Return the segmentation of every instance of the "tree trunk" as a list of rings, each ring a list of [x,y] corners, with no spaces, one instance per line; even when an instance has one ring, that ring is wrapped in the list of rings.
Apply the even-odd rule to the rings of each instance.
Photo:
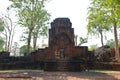
[[[36,49],[37,37],[34,36],[33,41],[33,49],[35,50]]]
[[[119,56],[119,49],[118,44],[117,31],[117,25],[115,21],[114,26],[114,33],[115,45],[115,56],[116,60],[120,61]]]
[[[8,50],[10,53],[10,48],[11,36],[11,31],[9,31],[8,40]]]
[[[36,48],[37,40],[39,32],[39,28],[33,36],[33,48],[35,51]]]
[[[7,44],[8,40],[8,37],[6,29],[5,32],[6,33],[5,36],[5,41],[6,39],[5,46],[5,51],[8,51],[8,45],[7,47],[8,43]]]
[[[75,36],[75,46],[77,46],[77,40],[78,36],[76,34]]]
[[[104,45],[103,40],[103,34],[101,30],[100,34],[101,38],[101,42],[102,46]]]
[[[29,30],[28,38],[27,43],[27,55],[30,51],[30,49],[31,37],[32,30]]]

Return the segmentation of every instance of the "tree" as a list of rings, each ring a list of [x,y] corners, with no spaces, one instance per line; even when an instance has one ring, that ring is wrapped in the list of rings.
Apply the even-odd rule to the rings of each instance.
[[[110,31],[111,29],[109,23],[108,25],[106,20],[107,16],[104,16],[103,11],[100,11],[99,9],[100,5],[98,4],[96,4],[98,3],[93,1],[95,0],[91,0],[94,2],[91,2],[91,6],[89,7],[88,16],[88,23],[87,27],[88,31],[88,34],[94,35],[98,35],[99,36],[100,34],[101,42],[102,47],[104,44],[103,38],[104,39],[103,37],[105,36],[103,35],[106,31]]]
[[[28,47],[27,51],[29,54],[29,51],[31,43],[32,34],[33,34],[34,42],[34,48],[36,45],[37,40],[36,38],[38,37],[39,31],[41,28],[41,26],[45,26],[43,24],[49,19],[48,17],[49,15],[45,9],[44,8],[44,3],[48,0],[12,0],[13,4],[10,6],[13,8],[17,8],[18,14],[19,24],[20,24],[27,29],[24,30],[28,30],[24,32],[28,35],[27,38],[27,49]],[[44,28],[46,27],[42,27],[42,29]],[[37,34],[34,33],[36,32]]]
[[[75,35],[74,38],[75,42],[75,46],[80,46],[85,43],[87,43],[88,39],[88,38],[79,37],[79,41],[80,41],[78,44],[78,35]]]
[[[48,21],[50,17],[50,16],[47,12],[46,10],[41,10],[39,14],[38,13],[40,20],[39,18],[36,22],[36,27],[35,25],[34,29],[32,33],[33,39],[33,48],[35,51],[37,42],[38,37],[43,36],[47,36],[48,26]]]
[[[79,37],[80,43],[77,45],[80,46],[82,44],[87,43],[88,39],[88,38]]]
[[[104,16],[102,17],[106,19],[104,20],[110,25],[112,25],[109,27],[113,27],[114,31],[115,46],[115,54],[116,52],[115,57],[117,61],[120,61],[120,57],[118,43],[117,33],[117,29],[120,23],[120,12],[119,14],[120,10],[120,2],[119,4],[120,0],[96,0],[98,1],[94,0],[91,0],[92,3],[91,4],[95,5],[94,8],[97,7],[98,7],[98,10],[96,11],[99,11],[94,13],[98,13],[98,12],[102,14],[100,15]]]
[[[4,35],[5,39],[5,50],[9,52],[10,52],[12,46],[14,34],[15,32],[15,28],[16,26],[12,20],[9,13],[7,11],[7,14],[1,16],[0,19],[0,26],[1,26],[0,30],[2,30],[2,35]]]

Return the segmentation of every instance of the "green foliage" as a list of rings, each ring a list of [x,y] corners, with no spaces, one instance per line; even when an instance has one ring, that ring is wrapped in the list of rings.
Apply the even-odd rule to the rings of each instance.
[[[20,55],[23,55],[28,53],[27,50],[27,45],[24,45],[20,47]],[[30,47],[30,51],[32,51],[32,47]]]
[[[111,39],[107,41],[106,45],[110,46],[110,48],[114,48],[115,46],[114,41],[115,40]]]
[[[96,45],[90,45],[89,50],[90,51],[92,51],[98,48],[98,47],[97,43]]]
[[[17,9],[18,14],[17,15],[19,20],[18,22],[21,26],[25,28],[25,32],[24,30],[25,36],[23,35],[21,36],[25,39],[22,39],[27,41],[28,49],[29,52],[29,48],[31,44],[31,40],[33,37],[33,44],[34,48],[36,47],[37,39],[38,37],[42,35],[43,36],[47,34],[48,27],[46,26],[48,19],[49,21],[50,15],[47,11],[47,10],[44,9],[44,6],[45,2],[49,1],[47,0],[12,0],[13,5],[12,3],[11,7]]]
[[[87,43],[88,39],[89,38],[85,38],[81,37],[79,39],[80,41],[79,46],[82,44]]]
[[[1,36],[0,39],[0,51],[3,51],[4,50],[3,46],[4,47],[5,42],[3,38]]]
[[[0,51],[3,51],[5,49],[3,47],[5,43],[4,39],[0,36]],[[4,30],[4,23],[1,17],[0,20],[0,32],[3,32]]]
[[[4,29],[4,23],[1,17],[0,20],[0,31],[1,33]]]
[[[115,48],[115,41],[112,39],[111,39],[107,41],[106,45],[110,46],[110,48]],[[120,42],[118,42],[118,45],[120,49]]]
[[[88,39],[88,38],[79,37],[79,44],[78,41],[78,35],[74,35],[74,37],[75,45],[78,46],[76,45],[80,46],[85,43],[87,43]]]
[[[101,38],[101,43],[103,46],[103,34],[107,31],[111,31],[111,26],[110,25],[107,21],[108,15],[107,17],[104,11],[105,10],[101,10],[101,0],[97,1],[99,0],[95,1],[97,0],[91,0],[91,4],[89,8],[88,9],[88,25],[87,26],[88,34],[93,35],[97,35],[99,38],[99,34]]]
[[[114,31],[114,37],[115,41],[114,39],[115,43],[115,51],[116,55],[115,53],[116,60],[120,61],[119,47],[118,44],[117,32],[117,28],[119,28],[120,22],[120,0],[98,0],[100,1],[93,0],[97,2],[98,5],[99,3],[99,12],[102,12],[102,14],[105,18],[107,15],[107,18],[105,19],[109,25],[113,27]]]
[[[43,42],[41,47],[43,48],[48,46],[48,45],[44,43]]]
[[[120,3],[119,2],[120,0],[103,0],[105,1],[101,0],[101,5],[100,3],[101,7],[101,12],[104,8],[104,15],[108,16],[107,21],[110,23],[115,24],[113,23],[117,21],[118,22],[120,22],[120,12],[119,14],[120,10]]]
[[[101,31],[103,31],[103,29],[107,30],[107,31],[111,30],[109,29],[112,28],[114,29],[115,47],[116,56],[120,57],[118,56],[120,56],[119,53],[118,43],[117,34],[117,28],[119,28],[120,22],[120,0],[91,0],[91,6],[89,8],[89,12],[88,21],[89,19],[88,28],[88,32],[90,32],[94,34],[97,34],[99,32],[101,32],[100,34],[101,34],[101,43],[102,41],[102,33]],[[99,27],[94,27],[97,26]],[[119,59],[118,57],[117,59]]]

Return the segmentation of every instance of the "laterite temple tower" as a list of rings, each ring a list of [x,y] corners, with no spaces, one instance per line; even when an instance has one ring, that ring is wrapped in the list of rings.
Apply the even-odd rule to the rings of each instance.
[[[68,62],[70,60],[82,57],[82,58],[85,57],[88,51],[88,47],[86,46],[75,46],[74,37],[74,29],[72,28],[72,24],[69,18],[57,18],[52,22],[51,23],[51,29],[49,29],[49,41],[48,45],[49,43],[48,47],[44,48],[46,49],[42,49],[36,50],[38,51],[32,54],[34,57],[34,59],[32,60],[39,61],[43,61],[47,64],[45,65],[48,65],[48,68],[50,68],[49,65],[53,65],[54,63],[58,63],[62,61],[63,62],[59,64],[62,65],[64,63]]]
[[[75,46],[74,37],[74,29],[72,27],[72,22],[71,24],[70,19],[66,18],[58,18],[54,20],[51,24],[51,29],[49,31],[49,47],[51,47],[53,52],[51,53],[53,53],[55,58],[58,59],[68,59],[76,56],[80,56],[80,55],[84,56],[85,54],[82,53],[86,53],[87,49],[86,47],[81,47]]]

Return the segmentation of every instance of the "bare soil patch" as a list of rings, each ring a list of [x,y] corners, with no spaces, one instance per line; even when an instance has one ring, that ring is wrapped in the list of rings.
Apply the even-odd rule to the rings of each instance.
[[[93,71],[81,72],[51,72],[35,71],[1,71],[0,74],[0,80],[120,80],[120,73],[119,71],[115,72],[117,71],[100,71],[96,72],[98,71],[94,72]]]

